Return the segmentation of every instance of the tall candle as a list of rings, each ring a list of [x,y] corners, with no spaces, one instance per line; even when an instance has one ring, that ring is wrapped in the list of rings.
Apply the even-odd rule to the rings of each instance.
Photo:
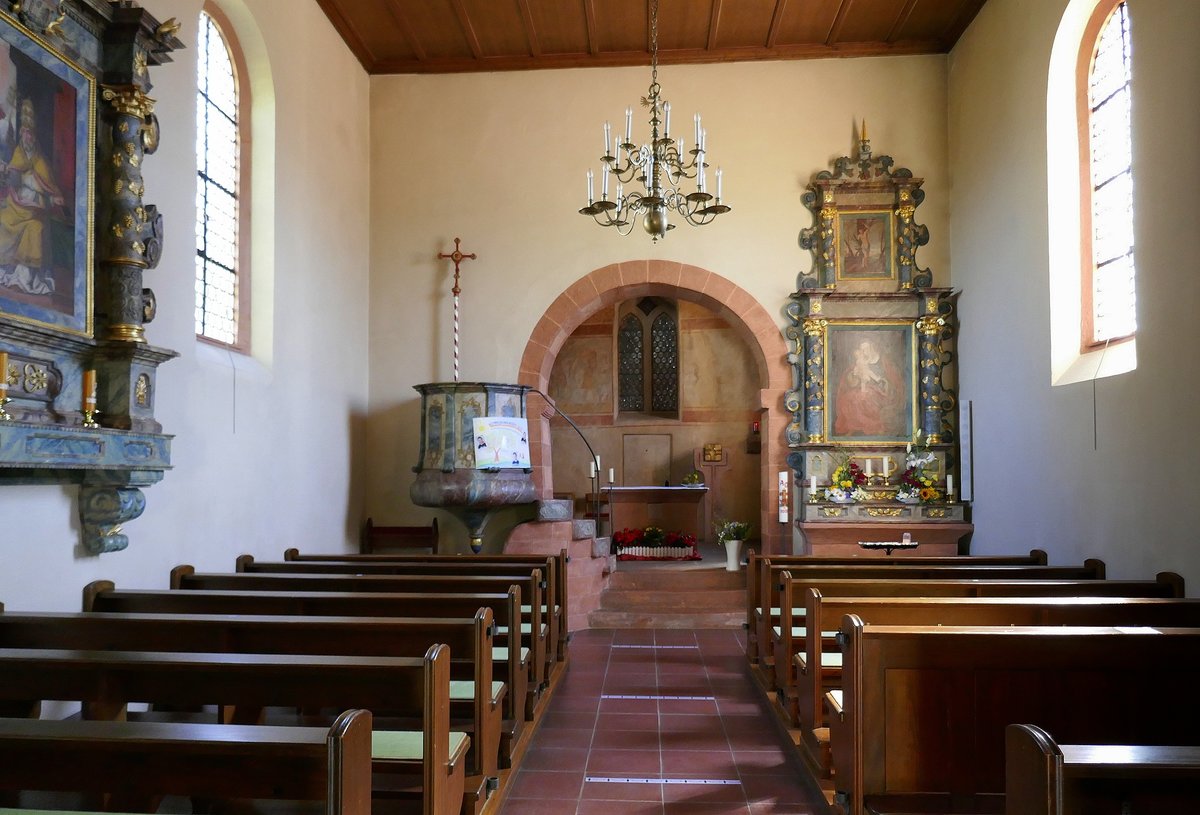
[[[615,483],[615,468],[609,468],[608,475],[608,481],[610,485]]]
[[[889,475],[889,471],[890,457],[885,456],[881,458],[882,462],[883,474],[884,479],[887,479]]]
[[[873,460],[869,456],[866,460],[866,475],[869,479],[873,476]]]
[[[817,480],[815,475],[810,476],[809,484],[809,488],[810,496],[815,496],[817,491]]]
[[[90,369],[83,372],[83,409],[86,411],[93,411],[96,403],[96,371]]]
[[[953,496],[954,492],[954,476],[951,474],[947,474],[946,481],[946,490],[948,496]]]
[[[594,479],[597,473],[596,468],[595,462],[593,461],[589,463],[589,478]]]

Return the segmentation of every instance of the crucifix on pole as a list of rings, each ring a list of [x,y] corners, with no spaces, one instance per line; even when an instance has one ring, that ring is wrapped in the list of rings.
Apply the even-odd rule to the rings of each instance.
[[[453,299],[453,350],[454,382],[459,382],[459,299],[461,291],[460,284],[460,263],[467,259],[476,259],[475,253],[465,254],[460,249],[460,238],[454,238],[455,248],[452,253],[440,253],[436,256],[440,259],[448,259],[454,261],[454,285],[452,289]]]

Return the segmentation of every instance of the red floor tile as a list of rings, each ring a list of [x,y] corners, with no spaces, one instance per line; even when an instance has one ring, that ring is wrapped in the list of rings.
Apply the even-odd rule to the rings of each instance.
[[[596,748],[591,750],[587,759],[586,770],[588,776],[600,775],[607,776],[635,775],[639,777],[655,777],[661,775],[660,755],[658,749],[614,749]]]
[[[576,815],[663,815],[663,805],[655,801],[580,800]]]
[[[664,776],[700,777],[730,779],[738,777],[738,768],[732,752],[728,749],[712,751],[663,749],[661,753],[662,772]]]
[[[577,800],[583,785],[584,774],[580,771],[563,772],[549,771],[534,771],[522,769],[516,775],[507,794],[507,801],[526,798],[537,799]],[[505,808],[512,810],[511,805]]]
[[[657,732],[659,728],[659,717],[657,713],[618,713],[600,712],[596,722],[596,727],[601,730],[612,730],[643,731],[647,730]]]
[[[584,782],[581,801],[645,801],[661,803],[662,799],[662,786],[658,784],[638,783],[612,783]]]
[[[621,731],[609,730],[596,732],[592,742],[592,749],[652,750],[658,750],[660,746],[660,734],[656,731]]]
[[[527,752],[521,762],[521,770],[540,771],[585,771],[591,750],[585,748],[540,747],[540,746]]]

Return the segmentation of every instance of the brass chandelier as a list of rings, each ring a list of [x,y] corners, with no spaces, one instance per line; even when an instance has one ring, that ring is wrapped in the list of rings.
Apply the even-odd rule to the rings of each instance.
[[[658,58],[658,0],[652,0],[651,19],[651,53],[652,79],[647,96],[640,103],[650,109],[650,141],[639,146],[632,142],[632,107],[626,107],[624,138],[612,135],[610,122],[604,124],[604,153],[601,158],[601,194],[598,200],[594,196],[595,177],[591,168],[587,172],[587,206],[579,210],[602,226],[615,227],[620,234],[628,235],[639,216],[643,228],[655,242],[673,228],[668,216],[672,210],[693,226],[704,226],[732,208],[722,203],[722,170],[718,167],[715,172],[715,196],[707,191],[707,138],[698,113],[694,116],[694,147],[686,152],[684,139],[671,137],[671,105],[661,98],[661,88],[657,80]],[[624,185],[636,180],[645,191],[625,191]],[[610,176],[616,176],[615,198],[609,199]],[[695,179],[695,191],[683,192],[683,183]]]

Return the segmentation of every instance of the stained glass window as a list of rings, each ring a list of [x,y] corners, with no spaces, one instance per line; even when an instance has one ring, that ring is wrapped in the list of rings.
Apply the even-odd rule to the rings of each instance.
[[[1096,345],[1131,336],[1136,332],[1131,116],[1131,68],[1130,23],[1126,2],[1120,2],[1110,13],[1096,42],[1088,80],[1088,131],[1090,154],[1091,259],[1089,279],[1085,283],[1085,304],[1090,300],[1090,321],[1085,317],[1084,323],[1091,325],[1090,336],[1084,335],[1084,345]]]
[[[655,318],[651,328],[652,343],[651,366],[651,398],[652,410],[656,412],[676,411],[678,407],[678,374],[679,354],[678,331],[673,314],[662,312]]]
[[[239,260],[239,184],[242,172],[240,150],[239,88],[229,44],[212,16],[202,11],[197,44],[198,60],[196,110],[197,116],[196,149],[198,167],[196,241],[196,297],[195,318],[197,335],[222,344],[241,347],[242,327],[239,318],[239,299],[243,285]]]

